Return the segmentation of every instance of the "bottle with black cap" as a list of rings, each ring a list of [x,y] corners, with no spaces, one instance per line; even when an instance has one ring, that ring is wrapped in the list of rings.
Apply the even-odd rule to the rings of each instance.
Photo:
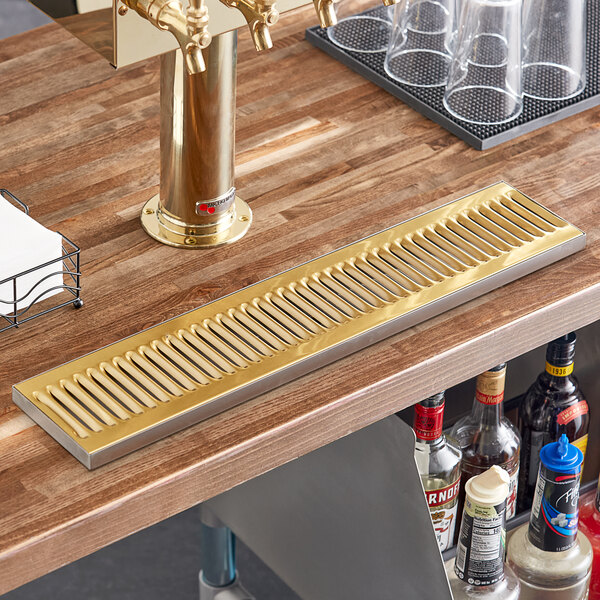
[[[518,424],[522,439],[521,467],[519,484],[518,505],[521,510],[528,510],[533,500],[539,465],[539,454],[542,447],[547,444],[558,440],[561,434],[565,433],[569,441],[580,449],[585,457],[589,424],[589,407],[573,374],[576,337],[576,333],[570,333],[549,343],[546,352],[546,367],[526,393],[519,409]]]
[[[520,437],[516,428],[503,414],[503,404],[506,369],[507,364],[503,363],[477,376],[475,397],[471,414],[459,420],[449,433],[449,437],[457,441],[463,453],[461,465],[463,489],[468,479],[484,472],[495,465],[505,469],[509,476],[509,492],[506,504],[506,519],[512,518],[516,510],[516,499],[519,468]],[[464,498],[464,490],[460,498]]]
[[[416,436],[415,459],[422,481],[436,536],[440,550],[444,551],[452,544],[458,513],[458,496],[460,485],[460,473],[461,451],[454,442],[448,441],[442,431],[445,400],[443,391],[415,405],[414,422],[413,427]]]

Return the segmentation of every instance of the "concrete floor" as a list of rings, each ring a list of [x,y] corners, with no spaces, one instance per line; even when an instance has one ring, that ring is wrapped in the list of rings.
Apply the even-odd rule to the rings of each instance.
[[[198,573],[200,566],[199,522],[196,508],[192,509],[127,538],[3,596],[1,600],[47,600],[53,598],[72,600],[83,598],[87,600],[155,600],[167,598],[174,600],[196,600],[198,596]],[[238,542],[238,567],[244,586],[260,600],[300,600],[297,596],[245,546]],[[43,14],[25,0],[0,0],[0,40],[50,22]]]
[[[39,26],[49,22],[48,18],[36,8],[30,4],[25,0],[0,0],[0,38],[5,38]]]
[[[198,573],[201,561],[199,537],[200,531],[197,509],[191,509],[131,536],[78,561],[36,580],[2,596],[2,600],[48,600],[52,599],[71,600],[164,600],[198,600]],[[247,590],[259,600],[301,600],[269,568],[238,540],[237,547],[237,565],[240,578]]]

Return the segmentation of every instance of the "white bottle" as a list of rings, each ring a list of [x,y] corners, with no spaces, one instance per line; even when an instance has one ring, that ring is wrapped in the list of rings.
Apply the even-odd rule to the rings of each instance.
[[[510,567],[504,564],[506,530],[505,529],[506,509],[510,478],[505,470],[497,466],[493,466],[487,471],[468,480],[465,487],[466,495],[454,568],[448,568],[448,576],[454,600],[480,599],[501,600],[518,600],[521,585]]]

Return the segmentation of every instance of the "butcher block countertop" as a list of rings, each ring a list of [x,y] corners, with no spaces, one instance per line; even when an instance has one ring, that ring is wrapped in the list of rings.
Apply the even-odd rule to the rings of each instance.
[[[81,245],[84,307],[63,309],[0,335],[0,594],[7,591],[389,415],[421,399],[600,317],[600,108],[593,109],[485,152],[478,152],[304,41],[304,29],[316,22],[312,6],[283,16],[273,31],[275,49],[257,56],[245,30],[240,35],[237,123],[237,193],[251,204],[255,219],[249,235],[234,245],[207,251],[181,251],[160,245],[143,233],[138,219],[143,203],[157,192],[159,177],[159,60],[155,59],[118,71],[59,27],[51,25],[0,42],[0,185],[30,205],[32,216]],[[13,384],[248,285],[502,179],[585,230],[589,245],[584,251],[246,403],[90,473],[18,409],[10,399]]]

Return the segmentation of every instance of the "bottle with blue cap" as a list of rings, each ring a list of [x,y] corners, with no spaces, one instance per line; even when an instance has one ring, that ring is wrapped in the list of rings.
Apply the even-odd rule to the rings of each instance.
[[[533,501],[539,465],[539,454],[542,447],[546,444],[557,441],[562,433],[566,434],[570,442],[581,450],[585,456],[587,446],[590,417],[590,408],[573,373],[575,356],[576,334],[572,332],[549,343],[546,352],[546,367],[526,393],[518,411],[518,423],[522,441],[518,490],[518,502],[519,510],[529,510]]]
[[[543,446],[540,452],[540,461],[530,521],[514,531],[508,545],[507,560],[521,582],[521,600],[587,600],[593,555],[591,544],[585,535],[578,531],[578,514],[579,490],[583,453],[562,434],[558,441]]]

